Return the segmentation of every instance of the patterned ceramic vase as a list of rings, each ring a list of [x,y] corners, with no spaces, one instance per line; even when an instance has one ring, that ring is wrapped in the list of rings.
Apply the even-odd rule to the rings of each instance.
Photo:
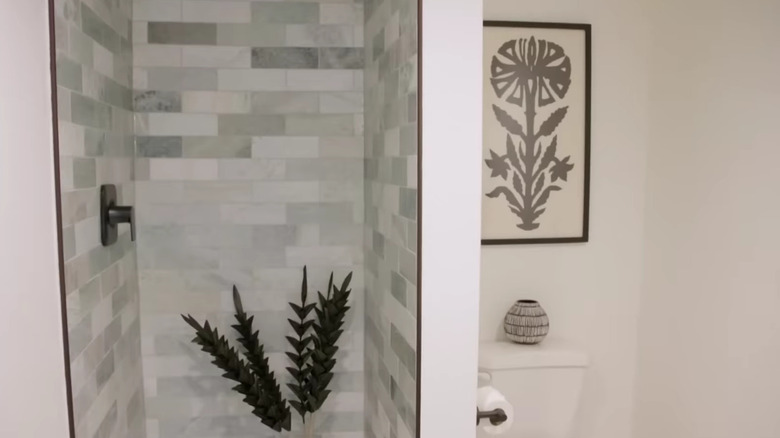
[[[549,322],[547,314],[537,301],[531,300],[518,300],[510,309],[505,316],[504,325],[504,330],[509,339],[516,343],[525,344],[538,344],[545,338],[549,331]]]

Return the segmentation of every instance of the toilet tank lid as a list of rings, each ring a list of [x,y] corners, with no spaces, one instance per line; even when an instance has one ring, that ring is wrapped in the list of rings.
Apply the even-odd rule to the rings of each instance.
[[[502,341],[480,343],[479,352],[479,368],[486,371],[495,370],[534,368],[570,368],[585,367],[589,364],[587,354],[564,341],[553,339],[547,339],[538,345],[525,345]]]

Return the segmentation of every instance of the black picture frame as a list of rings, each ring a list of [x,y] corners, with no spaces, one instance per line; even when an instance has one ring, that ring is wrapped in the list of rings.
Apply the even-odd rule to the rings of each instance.
[[[584,32],[585,52],[585,76],[584,80],[585,96],[584,121],[584,141],[583,186],[584,190],[582,228],[581,235],[572,237],[543,237],[521,238],[481,238],[481,244],[486,246],[499,245],[546,244],[577,243],[589,242],[590,185],[591,171],[591,133],[592,59],[592,28],[591,24],[577,23],[543,22],[507,21],[486,20],[482,23],[484,28],[498,27],[505,28],[522,28],[564,30],[575,30]]]

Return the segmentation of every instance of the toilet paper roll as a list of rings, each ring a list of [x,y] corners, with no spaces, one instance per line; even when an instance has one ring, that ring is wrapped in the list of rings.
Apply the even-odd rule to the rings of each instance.
[[[499,425],[493,425],[489,420],[483,419],[478,426],[488,435],[499,435],[507,431],[512,427],[514,419],[514,411],[512,406],[501,393],[495,388],[491,386],[478,387],[477,398],[477,406],[480,411],[491,411],[495,409],[501,409],[507,414],[507,420],[503,423]]]

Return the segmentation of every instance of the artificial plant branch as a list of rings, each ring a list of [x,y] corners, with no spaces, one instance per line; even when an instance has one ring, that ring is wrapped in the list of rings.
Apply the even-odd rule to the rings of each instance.
[[[310,379],[310,391],[313,410],[319,409],[331,392],[327,388],[333,377],[333,369],[336,363],[335,355],[339,348],[335,345],[343,332],[343,326],[346,313],[349,309],[347,305],[351,292],[349,288],[353,273],[349,273],[344,280],[340,288],[333,285],[333,275],[331,274],[327,296],[318,292],[319,307],[315,309],[316,321],[313,325],[314,332],[311,336],[314,346],[312,357],[312,367]]]
[[[201,326],[195,318],[190,315],[182,315],[183,319],[197,332],[193,342],[201,346],[203,351],[211,355],[215,359],[211,362],[224,371],[223,377],[239,383],[232,389],[245,396],[243,401],[254,408],[252,413],[260,418],[262,423],[276,431],[289,430],[291,425],[289,409],[285,410],[286,406],[279,407],[279,400],[270,399],[252,371],[251,367],[240,358],[236,349],[232,347],[224,336],[219,334],[217,329],[211,327],[208,320]]]
[[[304,266],[301,290],[301,305],[289,303],[299,320],[287,319],[298,337],[287,336],[286,338],[294,351],[286,353],[295,366],[286,368],[295,382],[286,384],[297,400],[289,400],[290,405],[298,412],[304,424],[306,423],[306,412],[313,412],[307,393],[307,384],[311,370],[309,362],[312,352],[309,346],[312,341],[307,334],[314,323],[308,316],[315,307],[315,303],[307,304],[308,285],[307,280],[307,270]]]
[[[278,418],[283,422],[290,423],[290,412],[286,402],[282,396],[280,387],[274,374],[270,369],[264,349],[258,338],[259,332],[253,329],[254,316],[248,317],[244,310],[240,296],[236,287],[233,286],[233,297],[235,309],[235,317],[237,324],[230,326],[238,332],[239,336],[237,340],[245,349],[245,355],[252,371],[255,375],[265,397],[265,404],[257,409],[265,409],[264,415]]]

